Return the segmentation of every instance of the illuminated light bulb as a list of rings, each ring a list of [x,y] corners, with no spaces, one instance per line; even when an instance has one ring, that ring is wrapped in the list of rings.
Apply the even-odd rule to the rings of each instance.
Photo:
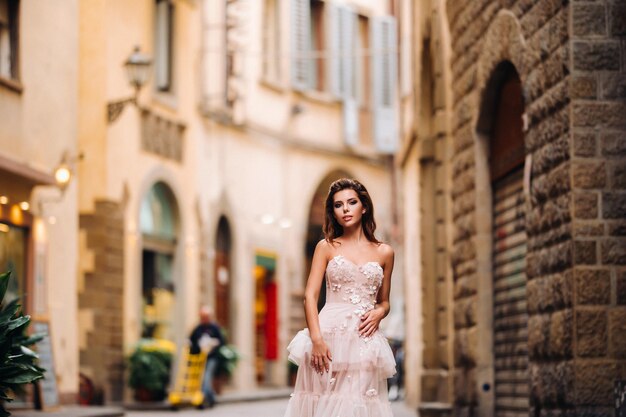
[[[8,204],[9,200],[7,196],[2,195],[1,197],[0,195],[0,204],[4,205]]]
[[[71,172],[68,166],[64,164],[63,164],[56,169],[55,174],[55,180],[60,187],[64,187],[67,186],[71,178]]]
[[[28,211],[30,207],[30,204],[28,202],[24,201],[20,203],[19,202],[19,207],[24,211]]]

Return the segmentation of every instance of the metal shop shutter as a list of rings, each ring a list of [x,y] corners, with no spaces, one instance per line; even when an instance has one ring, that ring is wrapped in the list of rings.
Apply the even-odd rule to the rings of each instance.
[[[493,255],[494,327],[495,408],[495,415],[506,417],[528,416],[529,402],[527,331],[526,276],[525,272],[527,247],[524,218],[523,169],[520,168],[498,179],[493,185],[494,204],[493,211],[493,233],[494,251]]]

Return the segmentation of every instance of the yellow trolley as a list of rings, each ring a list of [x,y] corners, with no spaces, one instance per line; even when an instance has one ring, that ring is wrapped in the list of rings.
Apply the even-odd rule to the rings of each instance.
[[[204,395],[202,391],[202,382],[207,359],[207,355],[204,351],[197,354],[191,354],[188,349],[182,349],[182,359],[180,363],[174,389],[170,391],[168,398],[171,409],[175,410],[182,406],[190,405],[200,409],[204,408]]]

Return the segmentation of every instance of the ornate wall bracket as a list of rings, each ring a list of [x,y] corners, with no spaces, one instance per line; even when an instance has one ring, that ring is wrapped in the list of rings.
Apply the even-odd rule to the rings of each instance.
[[[127,104],[131,104],[137,105],[137,101],[136,96],[130,98],[109,103],[108,102],[107,109],[107,118],[108,124],[111,124],[117,120],[121,114],[124,108]]]

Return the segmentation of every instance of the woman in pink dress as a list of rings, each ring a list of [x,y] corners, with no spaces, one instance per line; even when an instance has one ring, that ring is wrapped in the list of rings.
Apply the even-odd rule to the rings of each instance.
[[[386,379],[395,374],[395,361],[387,340],[378,330],[380,322],[389,312],[390,283],[394,259],[393,248],[377,240],[374,234],[376,226],[372,201],[365,187],[355,179],[340,179],[331,184],[325,203],[324,239],[317,244],[314,254],[305,292],[304,305],[307,327],[296,335],[288,347],[289,359],[299,366],[294,392],[289,402],[285,417],[392,417]],[[318,315],[317,303],[323,279],[326,274],[326,303]]]

